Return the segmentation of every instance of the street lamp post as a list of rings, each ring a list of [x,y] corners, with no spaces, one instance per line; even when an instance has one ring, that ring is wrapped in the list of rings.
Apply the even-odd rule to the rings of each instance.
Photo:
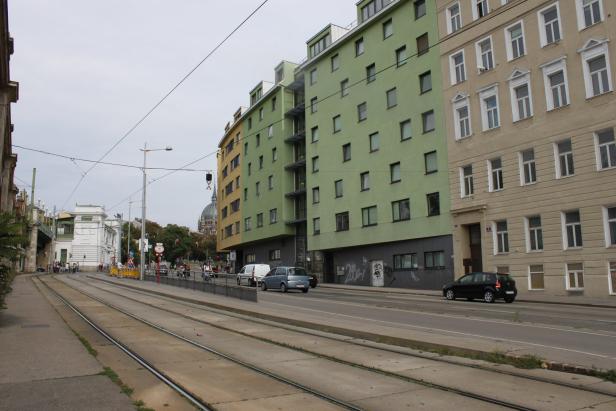
[[[145,250],[146,246],[145,242],[146,224],[146,190],[147,182],[146,167],[146,163],[147,153],[153,151],[171,151],[173,147],[169,147],[158,149],[147,149],[147,143],[144,143],[144,148],[140,149],[143,153],[143,167],[142,172],[143,172],[142,195],[142,210],[141,233],[141,237],[140,242],[141,246],[140,255],[140,280],[143,281],[145,273]]]

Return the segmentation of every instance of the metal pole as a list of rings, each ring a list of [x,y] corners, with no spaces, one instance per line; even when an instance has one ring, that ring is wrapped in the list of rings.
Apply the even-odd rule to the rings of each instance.
[[[143,173],[142,204],[141,238],[140,269],[140,280],[143,281],[144,279],[145,265],[145,235],[146,231],[145,227],[146,223],[146,187],[147,183],[146,178],[146,163],[147,147],[147,143],[144,143]]]
[[[50,269],[53,273],[53,268],[55,264],[55,252],[56,230],[56,206],[54,206],[53,213],[52,235],[51,247],[50,256],[49,261],[50,259]]]
[[[127,243],[127,264],[130,257],[130,246],[131,230],[132,226],[131,215],[131,209],[132,201],[129,200],[129,205],[128,224]]]
[[[36,172],[36,168],[33,168],[32,177],[31,196],[30,216],[31,218],[32,216],[32,210],[34,210],[34,196],[35,190]]]

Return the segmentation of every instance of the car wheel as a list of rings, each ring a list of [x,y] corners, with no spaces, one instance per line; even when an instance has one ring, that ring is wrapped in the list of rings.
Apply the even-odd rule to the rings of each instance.
[[[308,292],[308,288],[304,289],[302,289],[303,294],[304,293],[307,293]]]
[[[487,303],[493,303],[494,301],[494,294],[492,291],[488,290],[484,292],[484,301]]]
[[[446,299],[449,300],[455,300],[455,294],[453,290],[451,289],[450,289],[446,291]]]
[[[263,281],[261,284],[261,290],[263,291],[267,291],[267,286],[265,282]]]
[[[508,303],[513,303],[515,299],[515,297],[507,297],[506,299],[505,297],[505,302]]]
[[[286,293],[287,291],[287,287],[285,283],[282,283],[280,287],[282,293]]]

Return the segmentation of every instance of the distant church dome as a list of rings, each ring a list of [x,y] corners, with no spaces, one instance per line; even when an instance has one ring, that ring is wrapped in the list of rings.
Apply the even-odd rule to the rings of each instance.
[[[203,210],[200,218],[198,222],[198,231],[205,234],[216,235],[217,209],[217,200],[216,189],[215,186],[212,194],[211,203],[206,206]]]

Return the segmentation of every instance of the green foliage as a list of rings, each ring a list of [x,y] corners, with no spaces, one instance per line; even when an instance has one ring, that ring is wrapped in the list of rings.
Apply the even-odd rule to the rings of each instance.
[[[5,308],[5,297],[11,290],[10,286],[14,277],[12,269],[11,263],[19,259],[23,252],[22,244],[26,244],[28,238],[24,235],[25,229],[25,225],[23,221],[18,221],[11,213],[0,213],[0,308]]]

